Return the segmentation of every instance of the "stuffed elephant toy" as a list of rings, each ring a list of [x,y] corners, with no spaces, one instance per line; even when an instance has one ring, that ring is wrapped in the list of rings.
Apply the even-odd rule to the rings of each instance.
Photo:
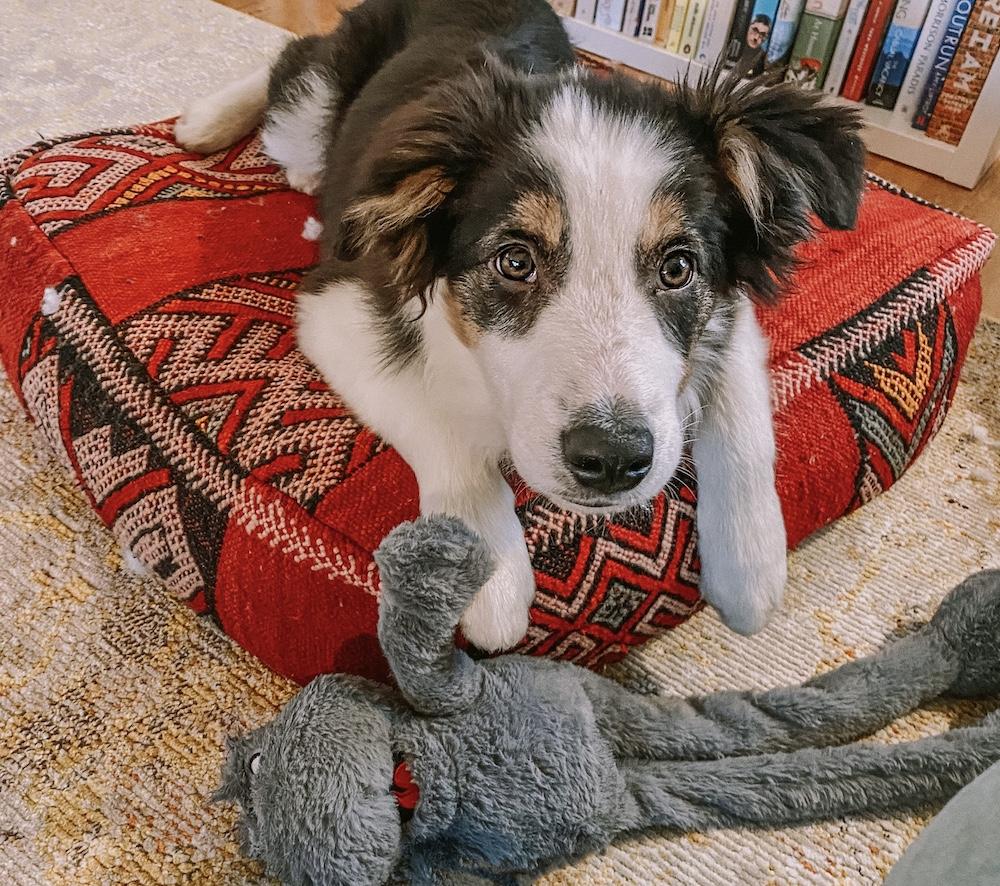
[[[490,574],[491,564],[482,542],[454,518],[434,517],[398,527],[375,554],[381,575],[379,637],[399,692],[359,678],[334,674],[315,679],[270,723],[231,743],[218,799],[239,803],[242,844],[247,855],[264,861],[268,871],[289,884],[433,884],[445,873],[466,872],[502,884],[602,849],[619,835],[656,826],[688,831],[735,826],[773,826],[941,803],[1000,757],[1000,714],[993,713],[976,725],[901,745],[847,744],[942,694],[971,698],[1000,691],[1000,570],[971,576],[948,595],[929,624],[880,651],[796,687],[760,692],[722,692],[690,699],[639,695],[573,664],[513,655],[475,661],[455,645],[454,632],[464,609]]]

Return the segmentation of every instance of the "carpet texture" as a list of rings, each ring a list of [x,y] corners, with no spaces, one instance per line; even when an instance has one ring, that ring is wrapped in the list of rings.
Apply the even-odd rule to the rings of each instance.
[[[294,690],[149,582],[130,574],[114,544],[38,431],[27,424],[5,380],[0,378],[0,884],[261,884],[259,869],[240,861],[231,838],[232,813],[208,804],[222,758],[223,736],[267,720]],[[763,635],[746,641],[728,633],[708,612],[634,654],[613,673],[635,687],[682,693],[793,683],[875,649],[883,639],[930,615],[943,593],[972,570],[1000,563],[1000,449],[1000,324],[982,324],[973,343],[950,417],[917,465],[881,498],[812,539],[791,557],[789,595],[785,609]],[[84,23],[71,0],[36,3],[6,0],[0,46],[6,76],[0,79],[0,154],[43,136],[170,114],[186,97],[252,65],[285,39],[281,32],[201,0],[91,1]],[[728,831],[683,837],[655,833],[621,844],[604,855],[544,878],[544,885],[633,883],[736,884],[877,883],[927,817],[866,820],[769,832]],[[878,735],[875,740],[902,740],[947,728],[980,713],[975,706],[945,704],[913,716]]]

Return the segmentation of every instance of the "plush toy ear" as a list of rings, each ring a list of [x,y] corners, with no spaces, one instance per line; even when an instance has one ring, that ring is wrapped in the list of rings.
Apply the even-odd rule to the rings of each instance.
[[[811,214],[833,229],[853,228],[863,190],[865,149],[859,134],[862,119],[855,110],[836,104],[821,94],[790,83],[776,84],[725,76],[717,69],[692,86],[681,86],[679,96],[685,111],[699,123],[710,146],[711,160],[718,168],[733,197],[728,223],[732,237],[729,246],[735,281],[748,287],[757,298],[769,302],[775,300],[782,280],[794,265],[793,247],[813,234]]]
[[[471,65],[428,94],[395,110],[379,127],[355,174],[355,183],[341,215],[340,257],[350,259],[374,254],[387,265],[390,281],[400,288],[404,298],[422,294],[440,273],[448,229],[448,202],[467,176],[487,160],[489,141],[513,122],[504,120],[518,108],[517,91],[526,88],[523,76],[494,59],[487,59],[475,67]],[[506,96],[510,100],[498,103],[496,96]]]

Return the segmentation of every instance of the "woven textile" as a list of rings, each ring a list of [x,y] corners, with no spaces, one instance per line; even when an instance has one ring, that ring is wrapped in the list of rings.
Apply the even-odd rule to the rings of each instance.
[[[315,256],[315,245],[301,235],[313,201],[289,190],[254,138],[207,158],[178,151],[169,122],[40,143],[5,161],[0,182],[0,277],[6,289],[0,338],[3,361],[29,413],[81,483],[102,519],[134,557],[196,611],[216,619],[229,634],[279,672],[301,682],[324,671],[349,671],[379,677],[386,672],[374,637],[377,577],[370,553],[390,527],[417,514],[415,478],[396,453],[356,423],[294,346],[294,290]],[[891,486],[937,430],[951,397],[980,304],[977,272],[993,244],[992,233],[872,182],[856,232],[824,234],[802,251],[803,268],[782,310],[761,314],[773,342],[773,384],[780,454],[779,485],[792,544]],[[698,607],[694,491],[684,487],[674,500],[661,495],[647,512],[610,521],[573,517],[523,490],[518,503],[540,588],[522,651],[600,665],[686,618]]]

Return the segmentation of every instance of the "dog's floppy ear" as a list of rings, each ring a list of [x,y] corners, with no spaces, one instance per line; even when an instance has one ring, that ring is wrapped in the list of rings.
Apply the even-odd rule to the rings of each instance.
[[[441,249],[447,238],[450,199],[466,178],[483,163],[492,134],[510,131],[503,118],[518,107],[518,97],[510,92],[524,88],[524,78],[494,59],[489,59],[392,112],[379,126],[365,155],[361,159],[340,221],[339,254],[345,260],[375,253],[386,264],[391,282],[399,288],[403,298],[422,294],[440,274]]]
[[[853,228],[863,190],[865,149],[860,137],[861,119],[857,111],[835,104],[821,94],[790,83],[775,84],[759,80],[742,81],[717,69],[692,86],[681,86],[678,93],[683,109],[703,128],[701,134],[730,193],[730,248],[734,279],[762,301],[774,301],[783,278],[794,266],[793,246],[813,235],[811,214],[833,229]]]

